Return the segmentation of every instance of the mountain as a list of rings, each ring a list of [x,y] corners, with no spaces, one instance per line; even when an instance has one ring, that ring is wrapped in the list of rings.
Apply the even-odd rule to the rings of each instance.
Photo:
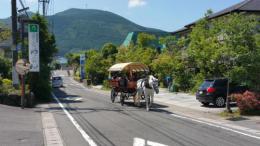
[[[73,52],[85,49],[84,50],[92,48],[97,49],[101,48],[105,43],[110,42],[114,43],[114,44],[118,45],[122,44],[124,40],[129,32],[137,31],[154,32],[162,32],[161,30],[149,28],[144,27],[136,24],[118,15],[111,12],[101,10],[87,9],[74,9],[74,8],[46,17],[49,21],[51,30],[55,34],[58,48],[60,48],[59,55],[63,55],[68,52]]]

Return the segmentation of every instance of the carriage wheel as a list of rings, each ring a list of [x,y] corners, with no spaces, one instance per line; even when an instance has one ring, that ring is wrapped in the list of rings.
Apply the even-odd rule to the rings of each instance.
[[[124,93],[121,92],[120,97],[120,101],[122,106],[123,106],[125,101],[123,100],[125,100],[125,96]]]
[[[117,94],[114,88],[111,90],[111,100],[113,104],[115,100],[115,98],[117,95]]]

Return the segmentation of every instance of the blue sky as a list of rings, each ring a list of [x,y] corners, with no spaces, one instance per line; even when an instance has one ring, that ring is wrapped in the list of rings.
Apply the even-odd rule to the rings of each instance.
[[[48,13],[53,14],[63,11],[70,8],[79,8],[86,9],[84,8],[93,9],[100,9],[110,11],[117,14],[122,16],[138,24],[143,26],[161,29],[167,31],[174,31],[182,27],[187,24],[192,22],[204,16],[207,9],[211,9],[215,12],[223,9],[240,2],[244,0],[51,0]],[[0,18],[5,18],[11,15],[10,6],[11,8],[11,0],[0,0]],[[38,0],[22,0],[25,4],[25,5],[30,7],[30,10],[35,12],[38,11]],[[17,0],[18,5],[20,0]],[[19,4],[18,6],[20,9],[21,7]]]

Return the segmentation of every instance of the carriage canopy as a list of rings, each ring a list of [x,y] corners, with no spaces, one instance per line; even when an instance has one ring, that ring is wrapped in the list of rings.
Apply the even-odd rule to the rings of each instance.
[[[123,71],[130,72],[143,72],[141,71],[148,72],[149,70],[149,68],[144,64],[136,62],[130,62],[128,63],[119,63],[114,65],[110,67],[108,71],[113,72]]]

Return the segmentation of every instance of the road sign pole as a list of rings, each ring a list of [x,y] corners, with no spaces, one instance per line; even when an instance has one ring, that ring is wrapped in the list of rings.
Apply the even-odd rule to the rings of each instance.
[[[24,105],[25,91],[25,75],[21,75],[21,108],[24,109]]]
[[[30,64],[26,63],[27,61],[25,59],[21,59],[17,61],[15,68],[16,70],[19,74],[21,78],[20,77],[21,81],[20,79],[21,87],[21,108],[24,109],[25,101],[25,89],[26,91],[25,86],[25,75],[28,73]]]

